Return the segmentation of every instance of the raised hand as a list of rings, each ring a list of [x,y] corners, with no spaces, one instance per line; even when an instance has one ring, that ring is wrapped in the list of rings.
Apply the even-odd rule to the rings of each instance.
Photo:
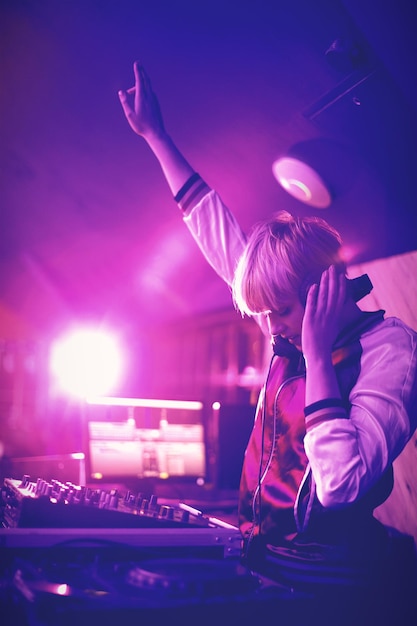
[[[158,100],[152,88],[149,77],[140,63],[137,60],[134,64],[135,85],[126,91],[119,91],[118,93],[121,104],[127,120],[134,132],[146,139],[164,134],[165,130]]]
[[[142,65],[137,60],[134,65],[135,86],[127,90],[118,92],[119,98],[127,120],[134,132],[144,138],[158,160],[173,195],[177,193],[192,175],[195,172],[183,155],[178,149],[165,129],[158,100],[152,88],[150,80]]]

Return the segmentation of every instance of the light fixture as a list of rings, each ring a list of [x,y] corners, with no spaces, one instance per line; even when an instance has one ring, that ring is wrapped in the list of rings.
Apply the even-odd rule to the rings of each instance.
[[[324,137],[316,137],[293,144],[286,152],[279,155],[273,164],[272,169],[275,178],[284,189],[295,198],[303,203],[319,209],[324,209],[330,206],[334,207],[339,198],[343,197],[353,186],[361,167],[361,159],[355,147],[334,138]]]
[[[311,206],[322,209],[329,207],[332,200],[331,194],[327,186],[322,178],[315,169],[303,161],[297,158],[288,156],[278,158],[274,163],[272,167],[273,173],[278,182],[287,192],[298,200]]]

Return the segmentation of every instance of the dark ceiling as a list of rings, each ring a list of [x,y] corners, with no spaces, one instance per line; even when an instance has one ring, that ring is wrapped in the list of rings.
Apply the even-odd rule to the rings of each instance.
[[[130,330],[229,306],[230,293],[199,255],[181,219],[156,162],[145,143],[130,131],[121,110],[116,91],[131,86],[133,60],[140,58],[148,70],[161,103],[167,128],[196,169],[221,195],[245,228],[281,207],[298,214],[320,214],[341,230],[351,264],[417,249],[416,202],[416,62],[415,25],[412,2],[355,0],[228,1],[124,0],[2,0],[0,12],[1,70],[1,307],[14,320],[14,332],[46,333],[71,321],[86,319],[112,323]],[[320,163],[335,198],[328,210],[313,209],[290,197],[274,180],[271,168],[275,157],[295,150],[297,145]],[[326,53],[335,41],[340,53]]]

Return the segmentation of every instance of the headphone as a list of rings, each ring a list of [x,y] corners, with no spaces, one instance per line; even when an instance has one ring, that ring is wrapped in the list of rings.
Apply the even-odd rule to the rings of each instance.
[[[347,294],[356,302],[357,302],[370,293],[373,287],[372,283],[367,274],[364,274],[360,276],[352,279],[346,277],[347,285]],[[305,277],[305,278],[301,284],[298,294],[301,304],[305,307],[308,291],[311,285],[318,282],[317,277],[310,274]]]

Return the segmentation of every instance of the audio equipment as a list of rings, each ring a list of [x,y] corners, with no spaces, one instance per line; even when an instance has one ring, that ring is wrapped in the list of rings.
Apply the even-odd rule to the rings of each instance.
[[[164,500],[160,503],[157,496],[114,489],[96,489],[56,480],[49,481],[39,478],[34,482],[27,474],[21,479],[5,478],[1,493],[2,525],[0,532],[0,547],[45,547],[76,540],[87,542],[109,541],[138,546],[154,547],[173,546],[178,547],[215,547],[222,557],[239,555],[241,548],[241,536],[238,528],[217,518],[205,515],[200,511],[182,502],[174,503]]]
[[[228,404],[218,403],[218,407],[213,409],[211,421],[214,432],[215,450],[215,466],[213,472],[216,487],[221,490],[234,490],[238,493],[245,451],[254,423],[255,406],[247,404]]]
[[[113,489],[95,489],[53,479],[31,481],[27,474],[21,479],[5,478],[1,489],[0,510],[2,525],[0,532],[0,602],[4,626],[51,626],[57,624],[61,626],[89,626],[93,621],[105,626],[112,626],[118,622],[128,626],[135,626],[139,623],[184,623],[205,626],[235,622],[247,626],[270,619],[271,614],[279,616],[280,623],[296,626],[307,623],[310,615],[319,615],[326,603],[308,592],[293,589],[274,578],[248,568],[241,559],[241,537],[238,528],[219,519],[211,517],[184,503],[175,504],[159,501],[158,497]]]
[[[82,552],[70,559],[60,559],[54,552],[15,559],[11,569],[11,586],[13,599],[5,614],[4,626],[52,626],[58,624],[62,626],[88,626],[93,623],[109,626],[119,623],[129,626],[140,624],[197,624],[203,626],[218,624],[238,623],[242,626],[252,626],[260,620],[267,622],[271,615],[279,615],[280,623],[298,625],[308,623],[300,609],[305,607],[306,598],[258,575],[233,559],[219,560],[203,558],[153,558],[143,560],[114,553],[109,558],[101,553],[88,555]]]
[[[84,429],[85,439],[84,444],[86,479],[89,484],[103,485],[116,482],[126,484],[138,479],[145,480],[150,479],[156,483],[185,480],[184,481],[204,482],[206,477],[206,451],[203,418],[203,406],[201,402],[112,397],[89,398],[85,411]]]

